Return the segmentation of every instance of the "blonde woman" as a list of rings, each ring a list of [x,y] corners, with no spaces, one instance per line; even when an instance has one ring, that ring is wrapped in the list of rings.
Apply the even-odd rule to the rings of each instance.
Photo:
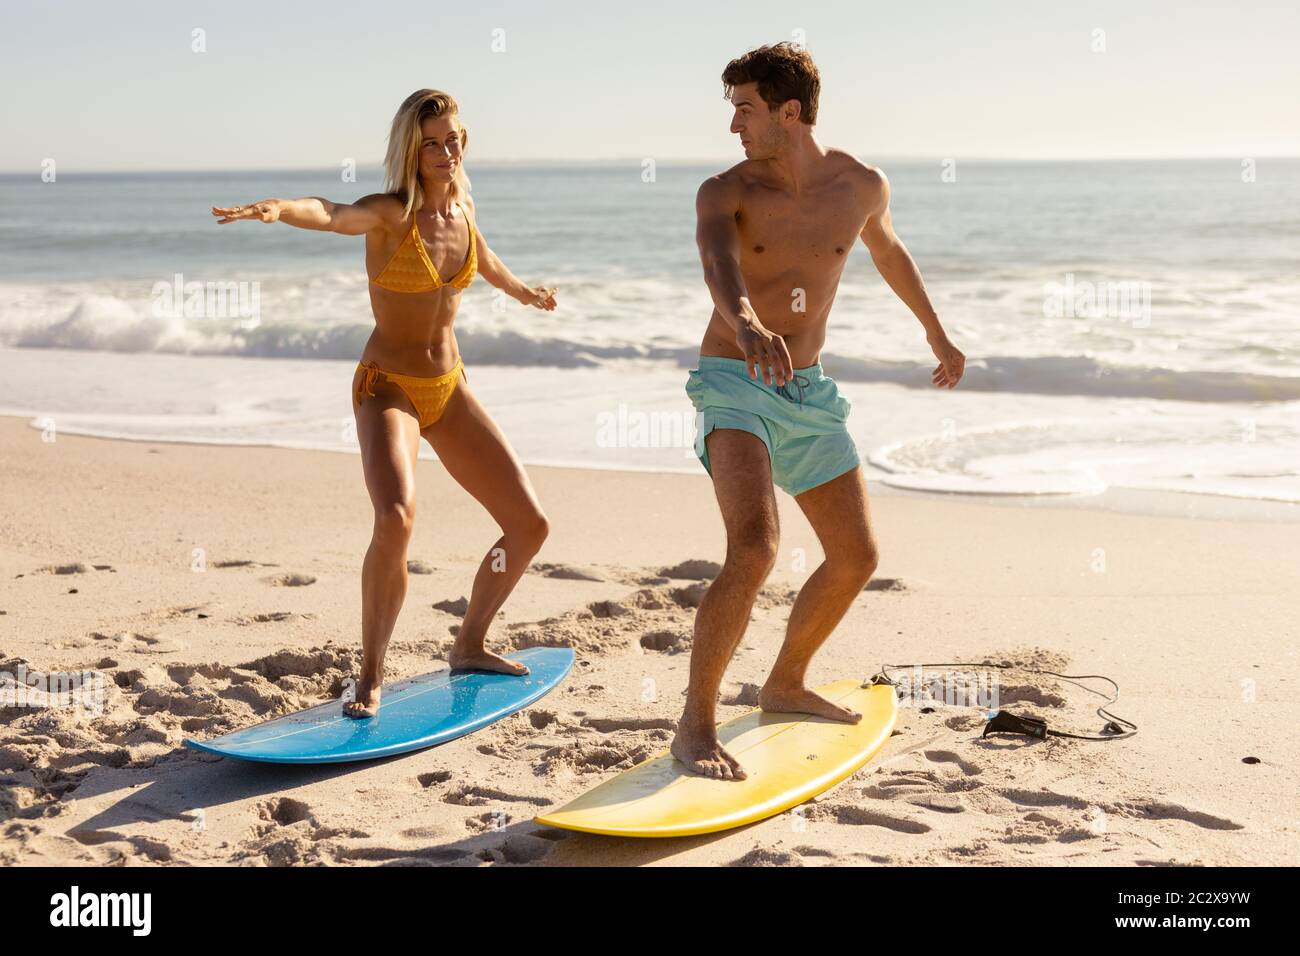
[[[524,469],[503,434],[469,388],[453,328],[461,294],[477,274],[524,305],[552,311],[557,289],[531,287],[518,280],[492,251],[479,230],[462,163],[468,138],[452,96],[425,88],[408,96],[393,119],[387,152],[385,191],[345,205],[314,196],[292,200],[271,199],[241,207],[212,209],[220,224],[251,220],[366,237],[365,259],[376,326],[364,349],[352,382],[353,406],[365,480],[374,508],[373,536],[362,568],[362,675],[344,713],[356,718],[373,717],[379,709],[385,652],[407,589],[406,557],[415,511],[415,468],[420,438],[427,440],[450,475],[486,508],[503,532],[479,565],[466,614],[449,656],[450,667],[524,675],[528,669],[485,649],[488,627],[548,535],[548,522]]]

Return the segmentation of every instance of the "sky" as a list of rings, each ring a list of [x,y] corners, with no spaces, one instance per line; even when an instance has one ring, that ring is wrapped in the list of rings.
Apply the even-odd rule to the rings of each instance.
[[[38,172],[47,158],[62,172],[306,168],[381,162],[391,117],[406,94],[427,86],[455,95],[471,137],[468,165],[478,160],[739,159],[719,76],[727,60],[761,44],[796,38],[814,55],[823,80],[817,138],[863,158],[1047,159],[1300,156],[1300,3],[1203,0],[1069,3],[1026,0],[871,2],[754,2],[445,0],[175,3],[134,0],[22,3],[0,0],[0,173]]]

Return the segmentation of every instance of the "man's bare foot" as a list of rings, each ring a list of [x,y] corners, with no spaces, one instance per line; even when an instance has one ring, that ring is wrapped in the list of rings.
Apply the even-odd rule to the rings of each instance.
[[[488,651],[482,647],[471,649],[461,649],[454,645],[447,659],[452,670],[478,670],[494,672],[515,676],[523,676],[529,674],[529,669],[524,665]]]
[[[382,691],[378,681],[373,684],[363,681],[358,683],[354,699],[343,704],[343,713],[347,716],[357,719],[361,719],[374,717],[378,713]]]
[[[717,779],[744,780],[747,776],[746,771],[722,746],[713,727],[697,730],[690,729],[683,721],[679,727],[670,747],[670,753],[693,773]]]
[[[759,705],[763,711],[771,713],[804,713],[846,723],[857,723],[861,718],[861,714],[851,709],[842,707],[818,695],[805,687],[775,687],[767,683],[759,692]]]

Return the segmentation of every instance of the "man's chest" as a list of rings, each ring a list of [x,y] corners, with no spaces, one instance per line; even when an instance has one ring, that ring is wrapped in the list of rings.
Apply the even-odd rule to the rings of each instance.
[[[742,203],[736,220],[743,262],[761,269],[768,267],[778,270],[792,266],[810,267],[820,264],[842,263],[865,225],[866,216],[851,186],[823,188],[814,195],[791,197],[764,189],[751,190]]]

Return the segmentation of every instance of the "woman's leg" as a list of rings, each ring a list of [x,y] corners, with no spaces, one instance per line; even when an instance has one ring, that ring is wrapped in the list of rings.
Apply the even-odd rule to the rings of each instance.
[[[548,523],[525,471],[502,433],[462,379],[439,420],[422,432],[451,476],[486,508],[503,532],[482,561],[474,581],[468,609],[449,658],[451,666],[525,675],[528,668],[487,651],[484,644],[489,626],[548,535]]]
[[[373,717],[379,706],[385,653],[407,589],[407,552],[415,509],[415,465],[419,442],[419,426],[409,399],[397,387],[383,380],[373,384],[374,396],[366,395],[359,406],[354,398],[361,371],[353,381],[353,406],[365,480],[374,510],[374,527],[362,570],[362,672],[353,701],[345,705],[343,713],[353,717]]]

